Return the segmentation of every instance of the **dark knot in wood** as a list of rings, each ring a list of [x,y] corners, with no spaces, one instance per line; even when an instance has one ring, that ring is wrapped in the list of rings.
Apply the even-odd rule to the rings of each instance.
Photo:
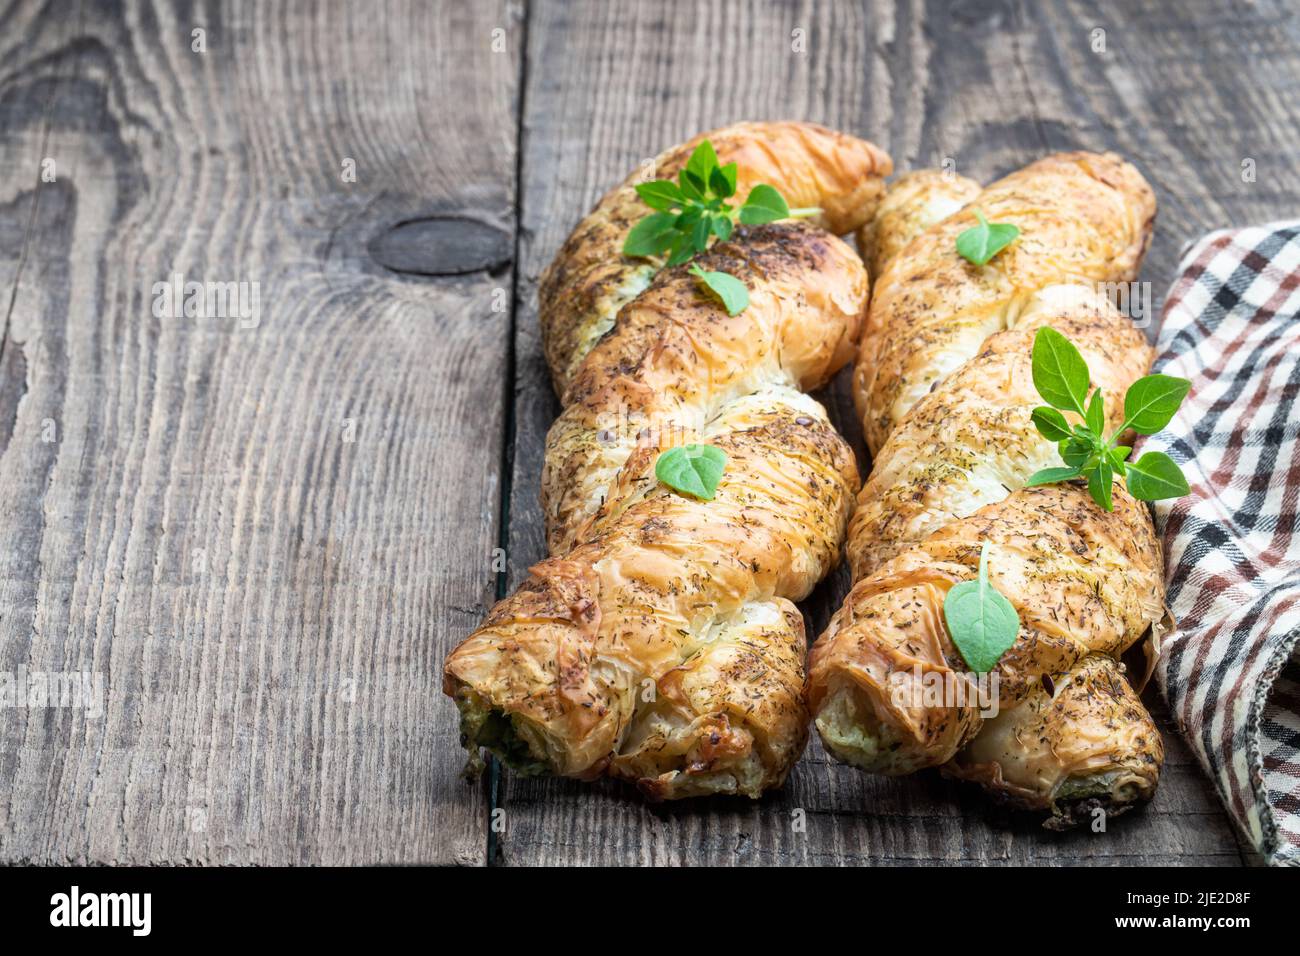
[[[375,261],[394,272],[430,276],[461,275],[483,271],[495,272],[512,261],[513,250],[509,235],[498,228],[471,218],[454,216],[437,216],[400,222],[373,238],[367,246]]]

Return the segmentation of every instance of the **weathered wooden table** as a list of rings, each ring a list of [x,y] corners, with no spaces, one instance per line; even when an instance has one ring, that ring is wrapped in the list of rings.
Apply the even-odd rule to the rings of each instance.
[[[1137,162],[1160,193],[1159,230],[1144,273],[1161,294],[1183,244],[1209,228],[1294,215],[1299,187],[1300,28],[1287,2],[799,3],[474,2],[121,4],[17,0],[0,17],[0,674],[86,675],[101,705],[0,709],[0,858],[5,861],[179,863],[1248,863],[1209,783],[1164,717],[1169,760],[1156,802],[1102,834],[1050,835],[936,775],[877,781],[830,762],[814,742],[785,790],[758,803],[724,800],[651,808],[617,786],[514,779],[502,771],[465,783],[453,709],[439,692],[441,658],[543,552],[537,493],[544,433],[557,408],[539,358],[536,279],[580,214],[630,167],[694,132],[743,118],[809,118],[876,140],[903,170],[953,159],[959,171],[985,180],[1053,149],[1116,148]],[[841,573],[805,607],[815,634],[846,588]],[[842,430],[859,442],[844,380],[825,395]],[[203,314],[183,306],[197,288]]]

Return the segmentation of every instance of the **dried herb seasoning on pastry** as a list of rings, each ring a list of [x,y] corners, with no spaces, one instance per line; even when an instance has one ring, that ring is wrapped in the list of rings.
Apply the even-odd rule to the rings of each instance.
[[[654,800],[723,792],[754,797],[782,783],[806,743],[805,631],[795,606],[836,563],[859,481],[853,454],[807,391],[823,385],[855,352],[867,303],[867,272],[852,249],[831,233],[851,233],[871,217],[891,164],[873,145],[808,123],[747,123],[718,130],[664,153],[655,163],[655,176],[676,177],[691,195],[719,195],[757,206],[775,202],[762,183],[805,219],[744,225],[780,214],[741,216],[711,208],[717,237],[685,263],[680,237],[651,235],[665,255],[624,256],[630,231],[650,213],[632,178],[605,196],[575,230],[542,280],[540,302],[545,351],[564,409],[548,436],[542,488],[551,556],[534,566],[517,592],[503,600],[445,662],[444,689],[461,710],[463,739],[473,754],[486,747],[518,771],[590,779],[605,775],[630,780]],[[640,236],[681,217],[673,214],[641,227]]]
[[[1059,444],[1041,433],[1032,416],[1044,402],[1035,385],[1032,357],[1038,328],[1051,327],[1076,345],[1102,394],[1092,414],[1113,431],[1125,421],[1124,394],[1149,368],[1153,352],[1131,322],[1105,300],[1103,284],[1134,280],[1154,217],[1154,196],[1136,169],[1112,154],[1068,153],[1045,158],[976,193],[969,181],[936,173],[900,179],[863,235],[881,266],[855,371],[855,397],[875,460],[851,524],[847,550],[856,583],[810,658],[809,698],[816,728],[833,756],[872,772],[900,774],[938,765],[1018,805],[1050,812],[1049,826],[1075,823],[1087,807],[1119,813],[1153,794],[1163,755],[1159,734],[1125,678],[1117,659],[1164,615],[1162,558],[1146,507],[1107,481],[1105,510],[1082,480],[1028,487],[1032,475],[1062,464]],[[1005,650],[985,677],[991,702],[952,690],[981,685],[945,621],[945,600],[953,586],[975,578],[983,548],[988,547],[988,585],[1009,600],[1018,619]],[[939,700],[920,692],[928,686],[945,689]]]

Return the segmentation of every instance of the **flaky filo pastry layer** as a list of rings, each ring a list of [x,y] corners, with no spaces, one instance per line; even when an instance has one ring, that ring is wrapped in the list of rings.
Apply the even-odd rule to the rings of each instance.
[[[855,354],[867,301],[867,273],[851,247],[811,223],[742,227],[695,261],[706,271],[724,271],[746,282],[750,306],[731,317],[686,270],[619,255],[626,232],[645,212],[629,181],[607,195],[575,230],[541,283],[541,315],[546,352],[565,409],[548,435],[542,494],[551,554],[446,660],[444,688],[461,709],[463,741],[473,754],[486,746],[518,771],[590,779],[606,774],[634,782],[652,799],[730,792],[754,797],[782,783],[806,743],[805,630],[793,602],[802,599],[837,561],[859,480],[852,452],[806,391],[823,384]],[[807,124],[744,124],[707,134],[722,163],[739,162],[739,201],[757,181],[774,185],[793,206],[819,206],[831,229],[851,231],[871,217],[889,159],[865,142]],[[725,451],[727,464],[712,501],[700,501],[659,485],[653,470],[661,450],[688,443],[709,443]],[[659,157],[654,176],[673,176],[700,137]]]
[[[542,277],[539,290],[540,321],[544,351],[557,393],[562,399],[572,378],[596,342],[612,327],[618,311],[645,289],[663,264],[656,260],[624,258],[619,252],[630,228],[650,211],[635,191],[636,184],[651,179],[673,179],[685,165],[694,149],[706,138],[712,144],[722,165],[735,161],[738,167],[735,201],[743,202],[755,184],[774,185],[792,208],[819,208],[823,212],[806,220],[838,236],[852,233],[870,220],[885,189],[884,178],[893,170],[890,157],[871,143],[812,123],[787,122],[743,122],[704,133],[665,151],[635,171],[603,197],[573,231]]]
[[[976,354],[986,337],[1016,324],[1017,313],[1041,290],[1051,285],[1123,282],[1134,280],[1150,237],[1155,211],[1154,195],[1138,170],[1115,155],[1077,152],[1051,155],[1001,179],[972,198],[964,208],[914,235],[874,279],[870,312],[854,374],[855,399],[870,450],[875,454],[900,420],[930,388]],[[1011,222],[1021,227],[1020,237],[984,267],[973,266],[956,253],[956,238],[977,223],[976,208],[991,222]],[[963,180],[939,174],[914,201],[935,203],[928,195],[955,191]]]
[[[1119,656],[1163,616],[1162,559],[1147,509],[1116,486],[1114,512],[1099,509],[1081,482],[1025,489],[1033,471],[1060,464],[1055,445],[1038,434],[1030,415],[1042,403],[1032,383],[1031,351],[1035,329],[1049,324],[1077,344],[1105,398],[1109,428],[1121,424],[1123,393],[1150,368],[1152,349],[1106,298],[1100,283],[1132,280],[1149,237],[1155,199],[1137,170],[1113,155],[1074,153],[1047,157],[977,193],[971,181],[934,172],[906,177],[859,239],[882,265],[855,374],[856,397],[875,462],[851,525],[847,550],[856,584],[811,654],[809,694],[816,727],[832,755],[873,772],[897,774],[933,766],[982,784],[997,797],[1054,814],[1048,825],[1068,825],[1090,806],[1119,812],[1154,793],[1163,753],[1158,731],[1123,675]],[[990,582],[1015,605],[1022,625],[1016,642],[993,670],[996,709],[973,693],[952,693],[974,683],[943,622],[943,603],[949,587],[975,576],[982,541],[990,542]],[[956,236],[975,223],[977,207],[991,221],[1015,222],[1022,230],[1019,240],[982,268],[956,254]],[[924,692],[926,687],[946,688],[942,702]]]

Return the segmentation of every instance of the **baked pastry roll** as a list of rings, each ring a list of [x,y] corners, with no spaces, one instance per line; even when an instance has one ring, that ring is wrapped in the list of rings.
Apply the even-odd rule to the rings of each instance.
[[[970,182],[936,173],[900,181],[898,196],[888,195],[865,238],[881,265],[855,373],[855,395],[875,464],[851,523],[847,552],[856,584],[811,653],[809,698],[817,729],[833,756],[872,772],[899,774],[938,765],[1020,805],[1051,811],[1054,826],[1075,822],[1085,806],[1121,811],[1153,793],[1164,753],[1155,726],[1123,676],[1119,656],[1163,617],[1163,568],[1148,510],[1117,486],[1113,513],[1098,509],[1081,482],[1025,489],[1032,472],[1059,464],[1055,445],[1038,434],[1030,415],[1042,403],[1032,383],[1031,349],[1035,330],[1048,324],[1077,344],[1104,395],[1109,428],[1120,426],[1127,387],[1149,369],[1153,350],[1105,297],[1099,284],[1133,280],[1150,233],[1155,198],[1136,169],[1111,154],[1070,153],[1039,160],[973,196]],[[946,630],[942,607],[949,587],[975,576],[982,543],[990,543],[990,582],[1017,607],[1020,635],[995,667],[984,695]],[[976,223],[976,207],[991,221],[1016,223],[1021,237],[984,267],[974,266],[956,254],[956,236]],[[944,689],[938,703],[926,687]]]
[[[749,123],[707,134],[722,163],[739,163],[738,199],[759,181],[771,184],[794,206],[820,206],[818,222],[742,227],[694,261],[706,271],[725,271],[747,285],[750,305],[732,317],[685,268],[620,255],[626,233],[646,211],[629,180],[606,196],[576,229],[542,280],[540,302],[546,354],[564,409],[548,436],[542,493],[551,555],[447,658],[443,688],[460,709],[464,742],[473,754],[486,747],[518,771],[591,779],[605,774],[632,781],[654,800],[724,792],[754,797],[782,783],[807,742],[803,622],[795,606],[836,563],[859,481],[851,450],[807,391],[821,386],[855,354],[869,293],[866,269],[850,247],[817,224],[848,233],[871,217],[890,161],[874,145],[806,123]],[[655,460],[668,447],[709,444],[725,452],[727,464],[711,501],[676,493],[655,480]],[[653,174],[672,177],[699,139],[661,155]]]

